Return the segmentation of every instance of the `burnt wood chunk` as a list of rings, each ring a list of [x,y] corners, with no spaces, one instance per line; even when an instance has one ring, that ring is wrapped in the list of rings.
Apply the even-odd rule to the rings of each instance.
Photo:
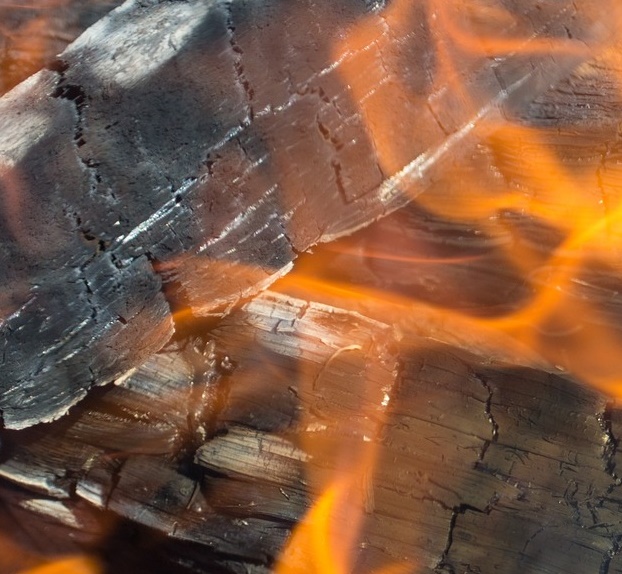
[[[590,15],[591,2],[553,4],[544,11],[538,2],[509,2],[510,35],[522,34],[528,43],[538,38],[578,38],[567,56],[500,54],[492,67],[488,54],[454,53],[469,97],[451,89],[451,79],[436,74],[438,42],[426,11],[399,1],[385,6],[360,0],[285,3],[213,0],[180,2],[130,0],[91,27],[48,67],[8,93],[0,103],[0,179],[2,183],[0,261],[6,279],[0,301],[2,344],[0,407],[5,427],[17,429],[58,418],[95,386],[111,382],[164,346],[173,331],[171,309],[189,308],[195,315],[219,314],[230,309],[239,299],[260,291],[290,269],[297,253],[358,229],[399,207],[427,186],[432,168],[478,140],[473,131],[488,118],[519,113],[532,98],[587,57],[595,32],[607,29]],[[477,33],[477,22],[460,13],[461,24]],[[430,69],[418,74],[427,61]]]
[[[347,572],[602,574],[622,571],[621,480],[618,465],[622,418],[621,404],[565,373],[585,352],[598,374],[619,371],[619,359],[572,340],[576,332],[619,334],[620,302],[617,266],[598,256],[555,258],[568,230],[518,209],[502,210],[486,221],[456,216],[462,203],[474,199],[451,183],[480,174],[487,193],[529,189],[530,161],[543,148],[581,178],[587,198],[601,199],[603,214],[612,213],[619,194],[619,80],[603,61],[584,62],[602,18],[614,16],[594,2],[503,2],[511,38],[577,40],[582,50],[540,55],[462,53],[430,23],[443,11],[417,2],[178,1],[130,1],[81,37],[53,64],[0,99],[0,262],[7,277],[0,298],[0,403],[6,428],[0,429],[0,571],[23,572],[46,560],[75,555],[97,571],[197,574],[269,574],[281,563],[292,572],[310,570],[319,554],[304,532],[339,549]],[[573,311],[538,329],[538,353],[474,324],[518,311],[554,282],[551,265],[570,277],[563,298]],[[502,115],[523,131],[509,146],[494,129]],[[462,91],[439,75],[449,52],[460,73]],[[454,15],[467,33],[487,32],[466,10]],[[355,235],[301,256],[300,251],[365,227]],[[532,192],[536,201],[549,199],[546,181]],[[328,526],[314,513],[329,507]]]
[[[45,530],[52,541],[80,528],[72,543],[111,568],[185,572],[269,572],[279,560],[296,569],[315,560],[312,545],[282,554],[286,541],[330,488],[344,483],[356,502],[351,511],[333,512],[333,527],[350,529],[352,572],[372,572],[398,566],[423,572],[489,571],[573,574],[600,570],[614,562],[622,530],[618,515],[621,482],[616,473],[618,439],[622,415],[617,403],[567,377],[539,369],[513,366],[413,334],[351,311],[268,292],[235,310],[199,339],[183,340],[152,357],[116,385],[94,393],[60,421],[20,431],[3,431],[0,501],[21,528],[2,531],[13,543],[40,555],[54,555],[54,548],[33,542]],[[119,567],[119,556],[130,561]]]
[[[236,558],[225,570],[235,572],[242,562],[258,572],[273,562],[294,525],[309,506],[309,494],[319,492],[339,461],[334,457],[323,461],[313,478],[307,475],[306,463],[314,456],[321,460],[323,449],[348,428],[350,448],[357,449],[378,431],[378,415],[387,409],[385,397],[393,385],[395,356],[388,343],[392,333],[386,325],[343,310],[275,295],[260,297],[233,314],[206,344],[191,339],[155,355],[113,387],[93,394],[70,415],[54,423],[24,430],[4,432],[0,477],[29,492],[40,508],[52,508],[72,500],[90,502],[103,524],[111,513],[119,521],[159,532],[180,544],[166,560],[182,559],[189,551],[188,544],[203,548],[202,568],[225,567],[227,556]],[[276,377],[273,396],[281,415],[267,418],[244,402],[258,396],[256,388],[247,386],[259,366]],[[103,526],[82,542],[88,547],[100,548],[111,535]],[[351,414],[347,425],[333,426],[331,413],[345,407]],[[251,337],[256,337],[255,355],[248,345]],[[298,375],[285,369],[287,365],[301,370]]]

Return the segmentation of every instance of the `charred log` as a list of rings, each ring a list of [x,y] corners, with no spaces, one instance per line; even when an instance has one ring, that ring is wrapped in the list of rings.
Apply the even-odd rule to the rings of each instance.
[[[547,362],[587,380],[616,381],[622,365],[617,352],[599,351],[605,340],[615,349],[621,342],[621,285],[615,242],[619,204],[619,110],[622,105],[616,73],[599,58],[585,65],[537,97],[514,122],[515,138],[502,139],[498,133],[481,142],[469,157],[455,160],[452,170],[439,174],[428,190],[405,207],[353,235],[317,249],[299,258],[294,273],[275,287],[283,292],[348,307],[387,321],[387,308],[395,309],[390,321],[407,329],[416,328],[403,309],[416,309],[421,333],[438,333],[438,338],[511,362],[521,363],[523,351],[507,354],[514,344],[506,339],[497,348],[477,335],[477,327],[518,314],[535,305],[543,292],[558,289],[554,307],[544,310],[524,329],[531,345]],[[592,210],[592,227],[606,222],[604,235],[585,244],[573,245],[573,235],[584,231],[577,221]],[[521,197],[550,207],[549,211],[512,208],[512,201]],[[501,201],[486,212],[486,202],[515,193],[505,204]],[[581,181],[579,204],[572,201],[572,187]],[[344,286],[342,294],[322,286]],[[537,163],[544,154],[549,163]],[[347,292],[365,295],[348,298]],[[492,339],[501,335],[499,328]]]
[[[86,552],[108,572],[271,572],[278,561],[295,568],[314,559],[311,548],[288,553],[283,546],[335,481],[345,481],[355,496],[348,512],[332,514],[339,531],[353,532],[352,572],[375,572],[395,564],[417,572],[611,572],[620,567],[618,443],[622,413],[617,402],[584,386],[541,358],[436,318],[416,301],[443,305],[473,316],[498,316],[526,305],[547,274],[522,277],[511,249],[519,245],[544,269],[565,237],[562,231],[518,212],[501,213],[504,233],[489,234],[472,221],[459,223],[436,214],[433,203],[455,201],[440,172],[428,180],[419,170],[462,141],[469,165],[451,159],[454,171],[494,165],[520,185],[521,154],[481,144],[468,152],[463,127],[476,117],[409,75],[408,90],[433,91],[431,108],[416,116],[412,97],[399,119],[416,117],[422,138],[413,143],[411,123],[394,133],[400,154],[391,169],[364,120],[358,81],[338,76],[350,59],[366,63],[364,85],[395,96],[385,65],[422,51],[422,40],[402,31],[396,19],[373,2],[333,4],[321,15],[322,43],[311,30],[295,35],[312,4],[274,9],[273,3],[131,3],[86,34],[53,67],[5,97],[4,173],[7,270],[13,291],[1,305],[13,313],[5,321],[2,381],[6,424],[18,428],[59,415],[90,388],[117,376],[116,386],[95,389],[65,417],[52,423],[1,433],[0,478],[0,570],[15,571],[38,564],[43,557]],[[535,100],[534,95],[576,60],[534,61],[533,74],[524,75],[523,60],[503,59],[491,84],[477,61],[464,62],[484,108],[499,95],[519,123],[553,127],[549,143],[567,163],[594,168],[594,186],[605,198],[614,197],[617,178],[617,91],[597,62],[584,67]],[[434,193],[335,247],[327,272],[350,288],[363,285],[402,298],[397,306],[304,290],[303,271],[323,256],[321,250],[300,260],[291,280],[233,310],[234,303],[283,274],[299,251],[363,225],[399,206],[418,178]],[[596,260],[572,268],[570,301],[595,304],[594,323],[618,330],[619,292],[615,271]],[[363,16],[379,27],[376,41],[336,62],[328,41]],[[564,11],[535,15],[527,3],[516,9],[539,34],[577,35],[588,26]],[[191,337],[180,337],[156,354],[172,333],[171,309],[186,305],[196,314],[231,313],[207,328],[193,320]],[[449,268],[364,256],[382,242],[388,238],[404,259],[420,254],[456,260]],[[164,38],[143,29],[128,52],[112,53],[145,20],[162,25]],[[213,105],[233,85],[232,110],[219,107],[196,121],[197,103]],[[160,49],[146,75],[131,72],[154,41]],[[575,144],[578,106],[585,140],[606,151],[601,155]],[[282,57],[285,45],[306,63],[298,68]],[[269,32],[281,17],[287,24],[284,38]],[[115,32],[99,53],[102,31]],[[586,113],[580,99],[586,97],[597,113]],[[416,158],[412,172],[394,171]],[[539,19],[556,24],[541,33]],[[13,137],[27,130],[35,142]],[[50,231],[41,241],[36,225]],[[168,16],[180,24],[167,29]]]
[[[186,306],[195,316],[219,313],[288,272],[297,253],[355,230],[404,204],[411,194],[421,192],[432,168],[451,152],[467,147],[475,126],[500,112],[518,113],[536,94],[588,56],[583,50],[552,59],[506,54],[491,66],[488,57],[455,54],[469,92],[469,105],[440,79],[418,78],[412,58],[432,59],[433,34],[425,12],[409,4],[401,15],[363,1],[252,4],[219,1],[205,2],[129,2],[89,29],[50,66],[10,92],[1,102],[0,146],[3,192],[2,263],[7,281],[1,304],[3,345],[0,407],[6,428],[21,428],[60,417],[92,387],[112,381],[165,345],[173,330],[171,311]],[[589,18],[590,1],[577,13],[577,3],[544,10],[538,2],[512,4],[513,29],[528,38],[578,38],[582,50],[603,27]],[[384,105],[389,110],[390,144],[369,128]],[[343,44],[344,31],[351,34],[354,44]]]
[[[364,492],[363,521],[353,549],[355,572],[372,572],[396,562],[421,572],[491,571],[516,572],[598,572],[615,558],[622,529],[617,515],[620,481],[616,474],[619,409],[605,398],[568,378],[549,372],[494,363],[465,351],[410,335],[397,339],[390,327],[355,313],[267,293],[235,312],[210,334],[212,342],[202,354],[205,365],[198,370],[195,343],[154,356],[120,384],[86,400],[78,411],[55,423],[23,431],[5,431],[1,474],[11,485],[2,490],[2,500],[20,526],[21,541],[47,531],[51,541],[80,524],[90,524],[70,543],[91,551],[105,563],[127,553],[127,543],[119,533],[133,531],[135,539],[156,542],[165,536],[160,568],[205,572],[267,572],[274,566],[286,538],[338,472],[351,473],[352,487]],[[220,396],[220,409],[196,415],[196,398],[206,393]],[[359,465],[369,448],[376,450],[375,465]],[[147,541],[141,560],[152,564]],[[313,556],[284,556],[284,560],[311,560]]]

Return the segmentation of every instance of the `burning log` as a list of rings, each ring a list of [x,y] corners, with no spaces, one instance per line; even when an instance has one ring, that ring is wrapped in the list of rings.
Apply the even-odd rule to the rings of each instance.
[[[427,11],[412,3],[300,2],[293,5],[196,0],[192,2],[129,2],[89,29],[50,66],[10,92],[1,102],[0,149],[3,196],[2,262],[7,281],[1,305],[3,346],[0,406],[6,428],[21,428],[60,417],[92,388],[123,375],[163,346],[173,333],[172,310],[184,308],[194,315],[218,314],[287,273],[297,253],[360,228],[400,206],[423,188],[439,161],[478,140],[474,132],[500,115],[516,113],[536,94],[588,56],[586,49],[605,28],[591,17],[590,2],[557,5],[543,9],[539,2],[517,2],[508,13],[509,38],[499,50],[486,44],[474,51],[468,39],[481,31],[478,18],[446,7]],[[455,47],[440,37],[434,28],[435,17],[468,30]],[[430,72],[418,77],[419,67]]]
[[[151,540],[149,550],[133,555],[135,568],[162,568],[163,562],[184,572],[300,572],[303,564],[317,562],[316,549],[296,523],[327,529],[316,533],[328,552],[351,531],[350,541],[333,560],[349,562],[349,571],[374,572],[398,564],[410,572],[487,570],[545,572],[607,571],[622,531],[617,512],[616,438],[622,411],[604,397],[566,377],[539,370],[511,366],[412,335],[397,337],[389,326],[345,310],[268,293],[235,311],[210,333],[207,345],[192,340],[151,357],[127,379],[88,398],[78,411],[54,423],[19,432],[6,432],[0,473],[8,482],[0,492],[4,508],[40,545],[40,552],[70,551],[78,546],[108,565],[128,555],[131,543],[119,532],[133,531],[132,540]],[[309,504],[332,493],[330,515],[321,521]],[[281,550],[292,529],[295,533],[282,555]],[[80,528],[78,541],[65,533]]]
[[[592,334],[591,324],[617,328],[617,277],[609,251],[596,249],[600,222],[577,234],[564,224],[572,211],[595,215],[572,193],[562,214],[542,210],[548,187],[530,171],[530,160],[562,175],[546,152],[560,143],[564,162],[590,166],[605,199],[615,197],[617,119],[612,111],[587,138],[607,150],[603,156],[572,147],[564,104],[577,105],[577,93],[606,110],[616,96],[600,78],[612,61],[585,63],[550,93],[546,88],[587,56],[567,36],[595,42],[588,3],[567,6],[524,3],[494,15],[492,24],[512,33],[493,49],[486,24],[438,5],[325,3],[256,4],[217,2],[131,2],[86,33],[57,62],[3,99],[4,232],[11,291],[4,295],[2,398],[5,427],[0,455],[0,543],[0,570],[20,570],[62,553],[84,570],[289,573],[309,570],[345,572],[609,572],[616,569],[620,544],[618,450],[620,403],[562,373],[562,366],[590,381],[572,346],[524,345],[517,323],[560,339],[577,330],[556,322],[560,291],[574,309],[597,309],[595,315],[569,315]],[[485,166],[488,196],[479,204],[449,184],[437,166],[450,166],[467,182],[474,167]],[[296,270],[264,294],[255,294],[288,270],[299,251],[371,224],[345,244],[334,242],[332,268],[319,250],[298,260]],[[455,259],[455,267],[412,265],[418,250]],[[21,429],[58,416],[91,388],[114,378],[117,385],[95,389],[66,418]],[[530,207],[499,190],[499,178],[524,192],[531,183]],[[587,237],[594,257],[582,267],[573,259]],[[332,281],[304,274],[319,260]],[[392,257],[377,256],[382,237],[391,239]],[[174,309],[176,325],[194,334],[170,339]],[[390,215],[425,187],[431,194]],[[457,38],[457,45],[437,32],[438,20]],[[412,61],[426,63],[427,79],[413,73]],[[482,217],[469,219],[459,209],[468,204]],[[605,221],[615,233],[614,200]],[[223,315],[227,317],[203,323],[195,315]],[[435,212],[439,202],[451,205],[449,216]],[[451,308],[445,315],[416,300]],[[318,20],[319,35],[307,25],[310,13]],[[42,183],[54,191],[41,203]],[[598,89],[585,93],[596,75]]]
[[[483,141],[466,161],[456,161],[451,172],[440,174],[427,193],[416,198],[411,204],[351,236],[304,256],[298,263],[296,273],[277,287],[284,292],[354,309],[387,321],[387,308],[394,309],[390,320],[407,330],[415,328],[406,311],[413,309],[429,318],[418,331],[431,336],[436,330],[439,338],[511,362],[542,366],[537,356],[610,394],[617,394],[622,366],[618,350],[622,336],[620,331],[621,279],[619,269],[620,182],[619,151],[619,118],[616,110],[622,106],[617,73],[604,57],[585,64],[533,101],[524,114]],[[588,101],[589,110],[579,112]],[[526,349],[532,352],[525,363]]]

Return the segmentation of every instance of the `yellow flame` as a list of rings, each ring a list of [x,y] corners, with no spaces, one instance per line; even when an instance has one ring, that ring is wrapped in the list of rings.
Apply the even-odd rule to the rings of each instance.
[[[357,492],[357,486],[348,481],[342,479],[331,483],[319,497],[306,516],[298,525],[283,552],[274,574],[350,574],[354,566],[351,561],[354,548],[348,547],[354,543],[353,533],[357,531],[362,511],[352,506],[352,494]],[[406,574],[412,571],[411,567],[403,564],[392,564],[376,571],[376,574]],[[347,516],[347,520],[336,521],[337,516]]]

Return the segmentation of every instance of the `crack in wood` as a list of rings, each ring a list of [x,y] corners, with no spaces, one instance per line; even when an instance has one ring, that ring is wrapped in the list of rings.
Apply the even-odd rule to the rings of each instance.
[[[485,388],[488,395],[485,404],[485,412],[488,420],[491,426],[491,439],[485,441],[479,454],[477,464],[482,462],[491,443],[497,442],[499,438],[499,426],[496,421],[492,412],[493,388],[482,376],[472,373],[472,376]]]
[[[622,535],[611,536],[611,546],[609,550],[604,554],[603,559],[598,574],[609,574],[611,563],[614,557],[620,554],[622,547]]]
[[[490,513],[483,510],[479,509],[467,504],[462,504],[453,508],[448,531],[446,545],[438,562],[434,567],[434,572],[447,572],[450,574],[456,574],[456,568],[447,560],[453,543],[453,533],[459,516],[469,512],[484,513]]]
[[[249,81],[245,73],[243,64],[244,52],[235,39],[236,29],[233,19],[232,2],[229,2],[224,6],[227,13],[227,29],[229,33],[229,43],[231,48],[235,55],[234,64],[234,68],[238,82],[244,93],[247,101],[248,113],[248,117],[243,121],[244,126],[252,124],[255,115],[254,108],[254,90]]]
[[[611,401],[607,401],[605,408],[602,412],[597,414],[597,420],[603,432],[605,439],[603,446],[603,453],[604,469],[607,474],[611,476],[614,480],[612,487],[619,486],[622,482],[616,471],[616,455],[619,444],[619,439],[613,434],[612,425],[612,411],[615,404]]]

